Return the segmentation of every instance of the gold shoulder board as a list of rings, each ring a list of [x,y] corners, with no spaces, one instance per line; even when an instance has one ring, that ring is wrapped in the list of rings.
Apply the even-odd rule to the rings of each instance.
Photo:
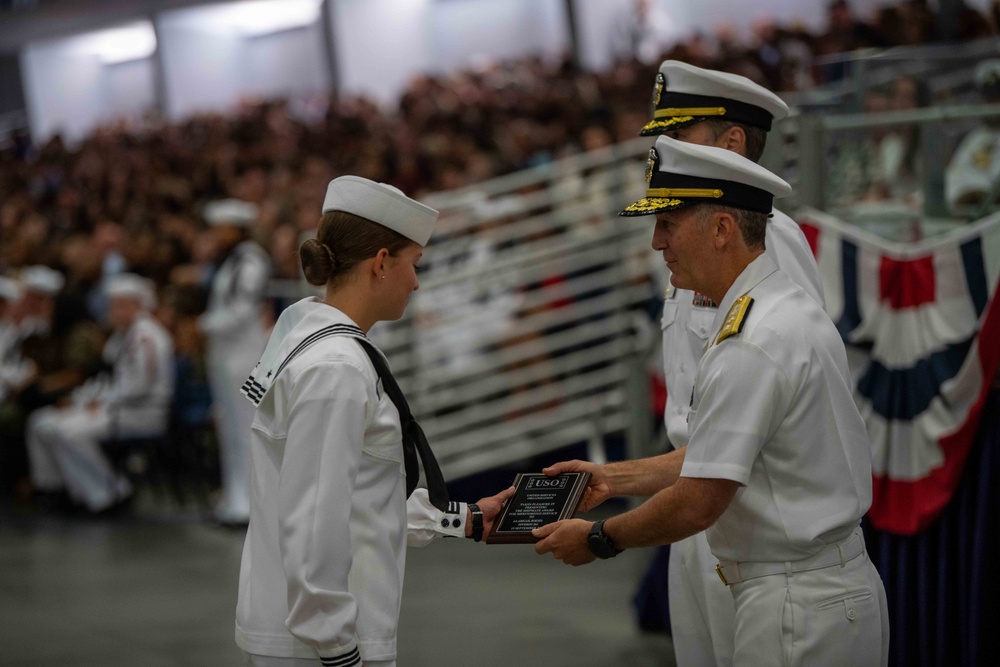
[[[746,316],[752,305],[753,299],[747,295],[743,295],[736,300],[728,312],[717,339],[716,344],[720,343],[727,338],[741,332]]]

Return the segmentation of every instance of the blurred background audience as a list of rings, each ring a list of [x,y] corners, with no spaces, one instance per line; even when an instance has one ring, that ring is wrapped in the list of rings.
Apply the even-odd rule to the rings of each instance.
[[[24,132],[0,139],[0,449],[3,491],[25,499],[31,494],[24,440],[25,425],[35,411],[59,404],[103,368],[101,351],[109,331],[107,285],[126,271],[150,279],[159,298],[154,314],[174,339],[177,380],[173,416],[189,426],[208,421],[212,360],[205,357],[204,311],[214,282],[235,247],[206,226],[202,213],[211,201],[230,198],[252,205],[255,214],[239,238],[267,251],[271,278],[298,281],[297,247],[319,222],[317,207],[331,178],[350,173],[393,184],[415,197],[476,184],[497,176],[632,139],[645,121],[649,88],[660,60],[670,58],[744,75],[778,92],[795,93],[843,78],[844,63],[829,56],[858,49],[933,44],[947,39],[964,41],[998,34],[997,2],[986,15],[964,7],[952,35],[945,35],[925,0],[909,0],[884,6],[868,22],[856,15],[845,0],[830,2],[826,30],[813,32],[792,21],[756,19],[747,41],[740,41],[732,24],[719,24],[713,34],[681,34],[647,2],[636,1],[629,21],[620,25],[620,57],[607,71],[593,72],[577,67],[569,56],[483,63],[460,72],[415,77],[395,104],[381,106],[367,98],[248,100],[233,114],[201,114],[175,124],[154,116],[108,124],[72,146],[59,135],[35,146]],[[836,152],[831,183],[832,197],[852,201],[902,200],[920,206],[921,178],[918,128],[895,125],[847,143]],[[863,108],[869,112],[915,109],[937,102],[920,79],[905,75],[867,94]],[[479,205],[484,231],[503,224],[505,211]],[[468,263],[494,252],[487,232],[468,251]],[[261,298],[259,289],[250,298],[261,302],[263,325],[286,302]],[[503,313],[516,311],[516,299],[498,285],[489,298],[504,304]],[[579,192],[601,210],[602,187]],[[483,300],[473,295],[453,295],[456,304]],[[976,81],[996,83],[984,69]],[[581,188],[568,180],[561,188]]]

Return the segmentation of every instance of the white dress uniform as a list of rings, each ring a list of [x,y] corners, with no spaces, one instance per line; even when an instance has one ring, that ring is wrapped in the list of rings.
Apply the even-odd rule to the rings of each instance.
[[[425,489],[417,489],[407,500],[399,413],[385,391],[358,338],[365,335],[343,312],[313,297],[290,306],[279,317],[266,350],[246,393],[258,403],[252,431],[251,519],[242,558],[235,639],[254,665],[317,664],[338,666],[395,664],[396,632],[402,591],[406,546],[424,546],[437,536],[465,536],[466,504],[451,503],[446,514],[431,505]]]
[[[1000,128],[984,126],[971,131],[964,137],[947,167],[945,173],[945,197],[949,208],[955,209],[962,198],[973,195],[982,198],[988,196],[994,187],[1000,185]]]
[[[735,609],[730,593],[720,586],[715,566],[718,559],[713,557],[703,532],[671,545],[668,580],[671,627],[677,661],[681,665],[732,665],[732,640]],[[665,298],[662,320],[662,341],[667,400],[665,408],[665,425],[670,443],[677,449],[688,444],[687,416],[698,363],[707,344],[718,308],[709,299],[689,290],[680,290],[670,287]],[[766,252],[788,276],[819,304],[824,304],[822,285],[817,265],[801,228],[788,216],[775,209],[766,231]]]
[[[95,512],[106,508],[132,493],[128,482],[114,471],[101,450],[100,441],[112,437],[161,436],[167,429],[174,384],[173,345],[170,335],[158,321],[142,313],[126,331],[113,334],[104,347],[104,360],[112,366],[110,383],[95,379],[74,392],[74,405],[65,409],[46,407],[32,413],[25,431],[33,484],[41,491],[54,491],[65,488],[71,498]]]
[[[689,417],[689,441],[681,477],[731,479],[743,485],[725,512],[705,533],[736,606],[734,665],[887,665],[889,622],[883,585],[866,552],[858,523],[871,504],[871,452],[865,425],[855,406],[844,345],[835,327],[819,304],[784,274],[766,253],[749,264],[726,294],[713,321],[709,346],[699,364]],[[738,333],[724,337],[740,319],[737,310],[748,298],[753,300]]]
[[[222,497],[215,510],[216,518],[221,521],[238,523],[247,521],[249,514],[249,452],[250,428],[254,414],[253,408],[239,392],[240,387],[258,360],[267,342],[267,332],[261,322],[261,302],[270,274],[270,262],[264,250],[253,241],[245,241],[234,248],[215,274],[206,311],[199,321],[199,327],[207,339],[206,362],[220,447],[222,482]]]
[[[732,632],[735,609],[728,591],[720,591],[714,568],[717,561],[711,554],[704,534],[700,533],[670,546],[668,581],[671,628],[676,658],[681,666],[732,665]],[[787,117],[788,106],[773,93],[742,76],[700,68],[683,62],[668,60],[661,63],[654,86],[654,116],[640,133],[648,136],[686,127],[712,117],[770,131],[773,121]],[[662,324],[664,369],[667,388],[665,423],[669,440],[676,449],[687,444],[687,414],[696,369],[706,345],[717,309],[708,298],[690,291],[669,288],[665,296]],[[801,228],[788,216],[774,209],[766,231],[765,250],[789,276],[819,303],[823,305],[823,289],[818,267]]]

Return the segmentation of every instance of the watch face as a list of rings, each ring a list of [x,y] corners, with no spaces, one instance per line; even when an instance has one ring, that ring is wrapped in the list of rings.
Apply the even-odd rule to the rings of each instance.
[[[592,532],[588,537],[588,546],[591,552],[599,558],[606,559],[616,556],[616,552],[607,537],[600,533],[598,528],[598,532]]]

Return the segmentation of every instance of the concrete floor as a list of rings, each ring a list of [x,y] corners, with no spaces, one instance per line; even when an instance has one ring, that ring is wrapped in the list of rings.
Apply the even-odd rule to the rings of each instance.
[[[233,640],[233,618],[243,533],[205,524],[193,513],[98,520],[41,515],[1,507],[0,512],[0,665],[31,667],[59,664],[83,667],[141,666],[146,667],[234,667],[244,664]],[[530,546],[477,544],[464,540],[440,540],[424,549],[410,549],[399,636],[399,666],[507,667],[617,665],[645,667],[674,665],[672,647],[666,637],[645,635],[636,631],[630,600],[651,552],[626,552],[614,560],[574,569],[535,555]]]

